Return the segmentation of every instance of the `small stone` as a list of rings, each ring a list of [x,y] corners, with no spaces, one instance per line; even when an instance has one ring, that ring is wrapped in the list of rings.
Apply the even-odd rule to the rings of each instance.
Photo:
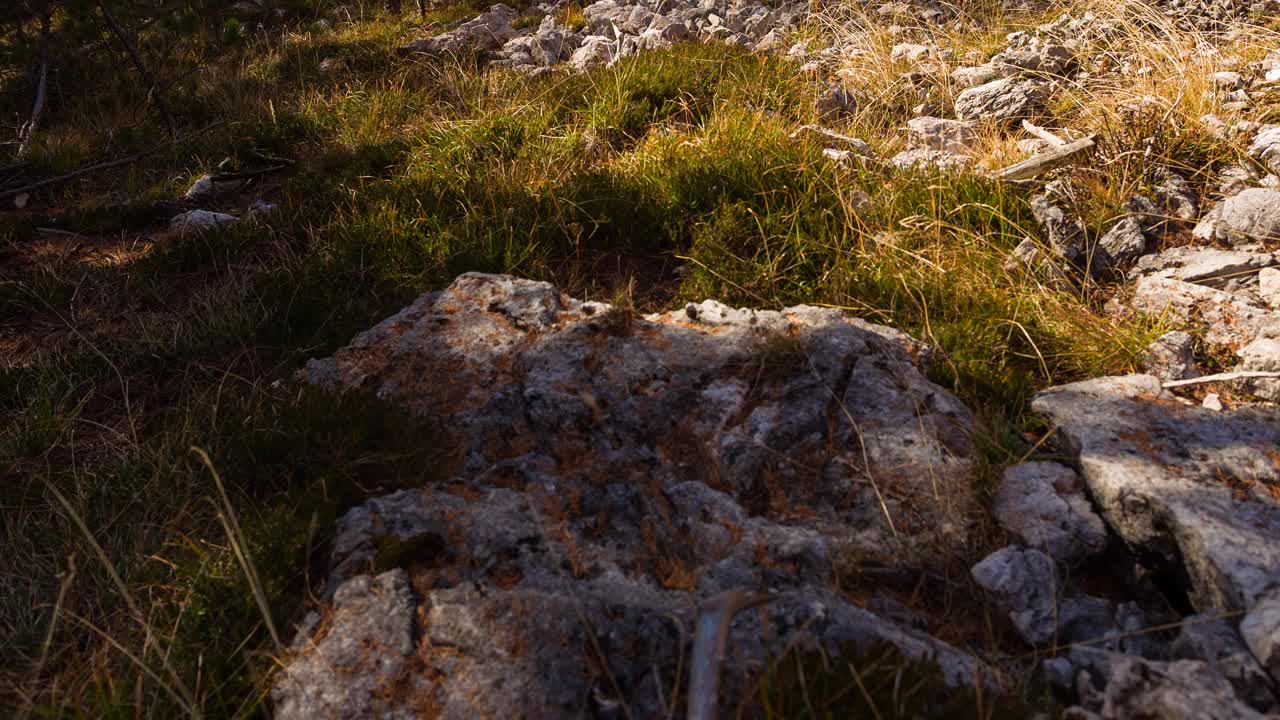
[[[917,62],[928,58],[933,54],[933,50],[929,46],[910,43],[901,43],[894,46],[890,52],[890,60],[897,61]]]
[[[1027,546],[1041,550],[1058,562],[1077,562],[1104,549],[1107,542],[1106,528],[1102,520],[1093,510],[1084,493],[1083,484],[1074,470],[1060,464],[1048,462],[1027,462],[1007,468],[993,500],[993,514],[1002,527]]]
[[[198,201],[208,198],[215,193],[215,184],[211,175],[206,174],[195,180],[183,196],[185,200]]]
[[[1006,611],[1015,628],[1026,642],[1032,645],[1041,645],[1053,639],[1057,631],[1057,580],[1053,559],[1039,550],[1011,546],[995,552],[974,566],[971,571],[974,580],[992,595],[1001,608]]]
[[[848,90],[839,86],[832,86],[819,95],[814,106],[820,117],[831,119],[847,115],[855,110],[857,106],[856,96]]]
[[[1073,264],[1077,264],[1083,259],[1086,231],[1082,222],[1052,200],[1046,192],[1033,197],[1030,202],[1031,213],[1041,227],[1047,244],[1057,256]]]
[[[972,88],[1006,76],[1006,71],[989,64],[972,67],[959,67],[951,73],[952,80],[962,88]]]
[[[225,227],[239,222],[239,218],[226,214],[203,210],[193,210],[174,217],[169,224],[170,231],[185,234],[194,232],[209,231]]]
[[[1222,71],[1214,73],[1213,77],[1214,83],[1217,88],[1230,91],[1242,88],[1244,85],[1244,79],[1240,73],[1232,71]]]
[[[1224,406],[1219,395],[1216,393],[1208,393],[1202,401],[1201,405],[1206,409],[1217,412],[1224,410]]]

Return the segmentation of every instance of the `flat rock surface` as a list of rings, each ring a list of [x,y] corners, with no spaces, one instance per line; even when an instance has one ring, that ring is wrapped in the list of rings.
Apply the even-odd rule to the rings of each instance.
[[[1223,413],[1185,405],[1160,387],[1160,382],[1150,375],[1102,378],[1056,387],[1041,393],[1033,402],[1033,409],[1048,416],[1058,428],[1066,450],[1074,457],[1097,505],[1113,530],[1131,544],[1182,564],[1191,581],[1190,598],[1198,609],[1247,610],[1280,582],[1280,506],[1280,418],[1273,409],[1245,408]]]

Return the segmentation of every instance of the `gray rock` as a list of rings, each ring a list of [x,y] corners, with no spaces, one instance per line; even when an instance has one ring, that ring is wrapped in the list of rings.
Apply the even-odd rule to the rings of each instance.
[[[857,100],[855,95],[845,88],[833,85],[829,87],[819,95],[815,103],[815,108],[820,117],[831,119],[839,118],[853,112],[857,107]]]
[[[1195,246],[1181,246],[1141,258],[1131,273],[1131,277],[1151,275],[1214,287],[1224,287],[1232,280],[1247,276],[1264,268],[1277,264],[1277,260],[1273,253],[1254,249],[1223,250],[1211,247]]]
[[[1082,222],[1076,217],[1069,214],[1067,210],[1052,201],[1047,194],[1041,194],[1033,197],[1030,202],[1030,208],[1044,235],[1045,243],[1056,256],[1074,265],[1082,264],[1084,260],[1084,251],[1086,240],[1086,231]]]
[[[1253,655],[1274,680],[1280,682],[1280,589],[1272,591],[1258,602],[1241,621],[1240,632]]]
[[[933,49],[925,45],[909,43],[900,43],[891,48],[890,55],[890,59],[896,61],[917,62],[931,57],[934,53]]]
[[[891,167],[902,169],[936,169],[946,171],[958,171],[966,169],[971,165],[973,159],[967,156],[944,151],[921,148],[905,150],[894,155],[888,162]]]
[[[954,70],[950,77],[960,88],[972,88],[1006,76],[1012,71],[1007,67],[1001,68],[991,64],[985,64],[980,66],[970,67],[961,67]]]
[[[1107,541],[1105,525],[1093,510],[1083,492],[1083,485],[1074,470],[1060,464],[1048,462],[1027,462],[1007,468],[993,500],[993,514],[1002,527],[1027,546],[1041,550],[1058,562],[1075,562],[1104,549]]]
[[[1280,337],[1280,313],[1273,312],[1250,297],[1176,279],[1154,275],[1140,277],[1135,284],[1131,305],[1135,310],[1171,320],[1197,324],[1203,329],[1204,339],[1211,344],[1239,347],[1260,336]]]
[[[681,628],[693,628],[698,603],[725,591],[778,593],[759,610],[742,614],[732,626],[722,680],[727,692],[747,693],[757,670],[797,643],[835,653],[845,646],[889,642],[913,659],[936,658],[952,685],[989,679],[980,662],[942,642],[850,604],[833,586],[832,544],[893,564],[922,544],[962,542],[975,503],[970,492],[972,416],[953,396],[925,379],[915,364],[927,350],[896,331],[849,318],[841,312],[805,306],[769,311],[731,308],[709,300],[671,313],[637,317],[622,309],[566,297],[549,284],[469,273],[442,291],[427,294],[326,359],[308,362],[301,379],[333,390],[364,388],[427,417],[445,418],[456,458],[437,469],[452,480],[372,499],[343,516],[332,548],[330,589],[386,567],[402,567],[424,595],[416,613],[414,668],[388,714],[430,705],[444,717],[557,717],[624,704],[638,717],[662,716],[683,653]],[[324,678],[340,690],[344,680]]]
[[[1127,215],[1114,224],[1098,241],[1094,262],[1098,263],[1099,268],[1118,269],[1132,263],[1145,253],[1147,241],[1142,222],[1137,216]]]
[[[1266,337],[1258,337],[1237,352],[1241,360],[1239,369],[1246,371],[1280,372],[1280,340]],[[1266,378],[1254,378],[1241,381],[1242,388],[1247,392],[1257,397],[1274,402],[1280,402],[1280,379]]]
[[[1171,331],[1159,337],[1144,350],[1140,359],[1143,370],[1163,381],[1181,380],[1200,376],[1200,372],[1194,358],[1194,339],[1190,334],[1183,331]]]
[[[973,567],[971,573],[975,581],[992,595],[998,605],[1007,613],[1014,627],[1025,641],[1033,645],[1044,644],[1054,639],[1057,633],[1058,584],[1053,559],[1039,550],[1011,546],[995,552]]]
[[[1139,718],[1160,718],[1164,720],[1263,720],[1263,715],[1236,698],[1228,680],[1207,663],[1195,661],[1155,662],[1129,656],[1117,656],[1111,659],[1101,707],[1096,708],[1097,716],[1105,720],[1135,720]]]
[[[1260,270],[1258,274],[1258,293],[1263,302],[1272,308],[1280,309],[1280,269],[1268,267]]]
[[[240,219],[232,215],[210,211],[197,209],[180,214],[171,219],[169,225],[169,231],[183,235],[220,229],[238,223]]]
[[[582,70],[601,65],[609,64],[614,60],[617,43],[613,40],[607,37],[599,35],[585,36],[581,44],[570,57],[569,63],[574,69]]]
[[[1164,179],[1154,188],[1157,199],[1168,214],[1175,218],[1189,221],[1194,220],[1198,217],[1199,207],[1198,195],[1192,186],[1181,175],[1166,169],[1164,173]]]
[[[1266,488],[1280,481],[1280,467],[1271,453],[1280,439],[1280,419],[1272,412],[1249,408],[1219,413],[1178,403],[1154,376],[1138,375],[1097,379],[1056,387],[1037,395],[1031,406],[1057,425],[1064,450],[1074,456],[1102,516],[1121,538],[1144,552],[1182,566],[1191,580],[1190,597],[1197,609],[1248,610],[1280,579],[1280,546],[1272,541],[1280,530],[1280,507]]]
[[[1074,54],[1065,45],[1033,43],[1029,45],[1009,48],[992,57],[991,64],[998,66],[1011,66],[1020,71],[1057,75],[1066,71],[1074,62]]]
[[[285,720],[310,720],[314,718],[381,718],[410,720],[416,716],[413,700],[429,691],[428,679],[409,672],[414,662],[414,614],[417,608],[405,570],[395,569],[374,577],[363,575],[347,580],[334,594],[327,625],[314,634],[303,634],[272,689],[276,717]]]
[[[977,141],[978,137],[973,123],[962,121],[930,117],[918,117],[908,121],[909,143],[914,147],[941,151],[961,155],[966,154]]]
[[[1183,619],[1178,636],[1171,648],[1174,658],[1204,661],[1221,673],[1234,687],[1238,696],[1259,712],[1268,712],[1276,707],[1276,698],[1270,686],[1271,681],[1233,625],[1215,611],[1193,615]]]
[[[212,196],[215,192],[215,184],[211,175],[204,175],[194,181],[182,198],[191,201],[198,201],[206,199]]]
[[[1042,108],[1046,98],[1045,91],[1039,83],[1017,78],[1004,78],[964,90],[955,99],[955,115],[962,120],[983,121],[1005,123],[1037,116]]]
[[[1234,245],[1239,245],[1262,240],[1280,240],[1280,190],[1265,188],[1249,188],[1223,201],[1218,222],[1217,236]]]
[[[1280,172],[1280,126],[1273,125],[1265,128],[1256,134],[1248,149],[1249,155],[1265,165],[1272,172]]]
[[[451,54],[482,53],[497,50],[518,33],[512,24],[519,18],[519,12],[504,4],[494,4],[485,13],[463,23],[453,30],[431,37],[414,40],[401,48],[401,52],[422,53],[437,55]]]

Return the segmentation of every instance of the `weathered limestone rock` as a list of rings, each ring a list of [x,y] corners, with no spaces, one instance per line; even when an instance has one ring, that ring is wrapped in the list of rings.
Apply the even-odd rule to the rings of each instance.
[[[486,12],[448,32],[432,37],[419,39],[409,43],[402,48],[402,52],[413,52],[431,54],[449,54],[478,53],[497,50],[517,34],[513,24],[519,17],[519,12],[504,4],[494,4]]]
[[[284,720],[306,720],[312,718],[349,718],[372,717],[409,720],[417,716],[413,707],[400,704],[395,696],[429,680],[425,677],[416,677],[408,671],[413,666],[415,602],[406,571],[395,569],[373,577],[362,575],[347,581],[334,593],[327,629],[312,636],[301,634],[290,664],[278,677],[272,695],[275,702],[275,716]]]
[[[1046,643],[1055,638],[1058,626],[1057,608],[1059,588],[1053,559],[1039,550],[1009,546],[994,553],[973,567],[971,573],[975,581],[993,596],[1002,609],[1006,611],[1014,627],[1029,644],[1036,645]]]
[[[962,120],[1001,122],[1005,123],[1037,116],[1045,102],[1045,91],[1039,83],[1016,78],[1004,78],[964,90],[955,98],[955,115]]]
[[[196,209],[176,216],[170,220],[169,231],[181,234],[187,234],[215,230],[235,224],[239,222],[239,218],[228,214]]]
[[[945,171],[959,171],[968,168],[972,163],[972,158],[966,156],[945,151],[923,148],[915,148],[899,152],[889,159],[888,164],[892,167],[902,169],[926,169],[933,168]]]
[[[1259,271],[1258,278],[1258,293],[1263,302],[1273,309],[1280,309],[1280,269],[1269,267]]]
[[[1082,263],[1084,259],[1086,232],[1084,225],[1079,219],[1069,214],[1067,210],[1055,203],[1044,193],[1031,198],[1030,208],[1034,217],[1042,229],[1046,243],[1056,256],[1074,265]]]
[[[460,453],[439,470],[451,480],[372,499],[343,516],[333,547],[330,592],[388,568],[403,568],[417,592],[412,676],[428,679],[397,685],[387,717],[431,707],[443,717],[508,716],[553,717],[625,704],[639,717],[661,716],[678,667],[699,602],[730,590],[774,594],[759,609],[743,613],[732,626],[723,683],[727,693],[748,692],[750,679],[786,648],[797,642],[833,651],[887,641],[912,658],[935,658],[954,686],[985,677],[981,663],[952,647],[853,605],[832,586],[834,544],[890,564],[928,544],[963,538],[970,509],[971,416],[957,399],[925,379],[916,366],[926,350],[902,334],[825,309],[801,306],[779,311],[739,310],[709,300],[674,312],[637,318],[623,309],[567,297],[547,283],[468,273],[442,291],[427,294],[326,359],[309,362],[301,378],[336,390],[363,388],[441,422]],[[277,691],[278,705],[321,692],[298,681]],[[336,624],[327,633],[307,630],[317,643],[331,642]]]
[[[203,200],[211,196],[215,193],[216,186],[211,175],[203,175],[195,180],[189,188],[184,194],[183,199],[190,201],[198,201]]]
[[[1065,45],[1033,43],[1028,45],[1008,48],[992,57],[990,63],[997,66],[1010,66],[1024,72],[1058,75],[1067,70],[1074,62],[1074,54]]]
[[[1183,331],[1171,331],[1161,336],[1151,343],[1144,351],[1141,358],[1142,367],[1148,373],[1164,381],[1180,380],[1199,376],[1200,372],[1194,360],[1194,339],[1190,334]]]
[[[1074,470],[1060,464],[1048,462],[1027,462],[1007,468],[994,498],[993,514],[1002,526],[1027,546],[1043,551],[1057,562],[1075,562],[1104,549],[1107,541],[1105,525],[1093,510],[1083,492],[1083,485]]]
[[[1140,258],[1130,276],[1154,275],[1214,287],[1224,287],[1233,280],[1248,277],[1264,268],[1278,264],[1274,253],[1255,249],[1224,250],[1211,247],[1183,246],[1174,248]]]
[[[1254,606],[1240,623],[1240,632],[1254,656],[1273,679],[1280,681],[1280,589],[1271,592]]]
[[[1276,708],[1276,698],[1270,686],[1271,681],[1231,622],[1212,611],[1184,618],[1177,638],[1172,646],[1173,654],[1179,659],[1199,660],[1207,663],[1228,679],[1240,697],[1254,709],[1264,713]]]
[[[1209,343],[1241,348],[1259,336],[1280,337],[1280,314],[1272,311],[1244,295],[1235,294],[1178,279],[1155,276],[1143,276],[1135,284],[1131,307],[1145,313],[1198,324],[1203,327],[1205,340]]]
[[[1246,371],[1280,372],[1280,340],[1260,336],[1238,351],[1241,362],[1239,369]],[[1280,378],[1251,378],[1240,382],[1246,391],[1260,398],[1274,402],[1280,401]]]
[[[1280,190],[1268,188],[1249,188],[1223,201],[1217,224],[1217,236],[1236,246],[1262,240],[1280,240]]]
[[[1280,126],[1271,125],[1258,132],[1248,149],[1249,154],[1262,163],[1272,172],[1280,173]]]
[[[962,155],[968,152],[977,141],[977,134],[973,123],[963,121],[929,117],[915,117],[907,123],[909,134],[909,141],[913,147],[942,151]]]
[[[1130,720],[1138,718],[1161,718],[1166,720],[1263,720],[1263,715],[1236,698],[1228,680],[1207,663],[1188,660],[1169,662],[1154,662],[1131,656],[1115,656],[1109,663],[1110,672],[1102,696],[1103,702],[1096,715],[1104,720]]]
[[[1272,411],[1249,408],[1217,413],[1177,402],[1153,376],[1106,377],[1052,388],[1035,397],[1033,409],[1048,416],[1058,427],[1064,449],[1074,455],[1094,499],[1111,528],[1129,544],[1183,566],[1191,581],[1190,598],[1198,609],[1248,610],[1280,582],[1280,512],[1273,489],[1280,484],[1280,466],[1274,449],[1280,445],[1280,418]]]

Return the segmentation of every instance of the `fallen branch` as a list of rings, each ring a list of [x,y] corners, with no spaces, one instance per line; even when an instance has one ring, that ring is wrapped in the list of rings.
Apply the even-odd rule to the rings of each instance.
[[[1166,389],[1217,382],[1225,382],[1243,379],[1266,378],[1280,378],[1280,372],[1274,371],[1236,371],[1162,383],[1162,387]]]
[[[253,158],[265,162],[281,165],[292,166],[296,165],[296,161],[291,159],[270,155],[257,150],[252,150],[247,154]]]
[[[1090,136],[1049,150],[995,172],[992,176],[998,180],[1011,181],[1018,181],[1031,179],[1062,165],[1092,149],[1095,145],[1094,138]]]
[[[703,603],[695,627],[694,641],[690,661],[690,679],[688,699],[688,720],[715,720],[717,705],[720,667],[724,658],[728,629],[734,617],[741,611],[773,601],[776,596],[752,594],[740,589],[734,589],[716,595]]]
[[[1022,128],[1027,132],[1047,142],[1056,147],[1069,144],[1067,141],[1046,129],[1038,126],[1023,118],[1021,124]]]
[[[41,121],[47,95],[49,56],[51,9],[41,17],[40,67],[36,95],[31,116],[28,122],[23,129],[19,149],[17,155],[17,160],[25,160],[30,152]]]
[[[285,165],[276,165],[265,169],[228,173],[221,173],[210,176],[210,180],[215,183],[226,182],[251,179],[289,168]]]
[[[137,50],[127,37],[121,27],[107,9],[102,0],[98,0],[98,8],[104,20],[113,34],[124,47],[139,74],[148,85],[149,94],[167,127],[171,138],[177,138],[177,128],[155,77],[149,72]]]
[[[19,187],[0,192],[0,200],[5,200],[16,196],[83,176],[97,171],[128,164],[171,146],[185,142],[214,128],[224,123],[220,121],[182,137],[170,140],[125,158],[90,165],[65,174]]]

